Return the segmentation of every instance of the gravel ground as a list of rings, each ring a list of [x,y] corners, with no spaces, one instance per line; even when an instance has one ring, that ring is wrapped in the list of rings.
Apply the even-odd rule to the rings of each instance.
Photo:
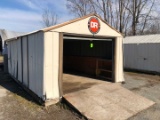
[[[18,120],[16,119],[25,120],[76,120],[84,120],[84,118],[83,118],[65,105],[61,103],[57,104],[58,105],[53,105],[47,108],[45,108],[39,105],[33,100],[31,96],[24,91],[21,87],[14,82],[8,74],[4,73],[0,70],[0,120]],[[127,72],[125,74],[126,83],[122,85],[124,87],[138,94],[156,102],[156,104],[149,108],[137,114],[129,119],[130,120],[160,120],[160,76],[152,75],[142,74]]]
[[[156,75],[140,74],[136,73],[126,72],[125,74],[125,78],[126,82],[123,86],[128,89],[134,92],[135,93],[145,97],[155,102],[156,102],[156,104],[152,106],[148,109],[141,112],[130,118],[129,120],[160,120],[160,76]]]
[[[32,98],[29,94],[28,94],[16,83],[11,79],[9,75],[2,72],[0,72],[0,120],[42,120],[85,120],[82,117],[74,112],[69,108],[65,105],[61,103],[59,103],[56,105],[48,106],[50,107],[46,108],[37,104]]]

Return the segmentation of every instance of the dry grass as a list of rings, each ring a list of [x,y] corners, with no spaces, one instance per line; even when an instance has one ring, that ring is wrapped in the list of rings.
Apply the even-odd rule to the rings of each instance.
[[[0,63],[4,62],[3,61],[3,56],[0,56]]]

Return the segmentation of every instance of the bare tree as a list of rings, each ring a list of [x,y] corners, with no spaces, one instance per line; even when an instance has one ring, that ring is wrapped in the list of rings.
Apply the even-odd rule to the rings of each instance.
[[[160,34],[160,16],[159,16],[155,18],[147,24],[146,23],[146,27],[145,30],[143,32],[143,34]]]
[[[130,6],[129,5],[130,0],[119,0],[118,7],[116,7],[118,12],[114,13],[118,15],[116,16],[119,16],[117,19],[118,22],[119,20],[118,24],[119,22],[118,27],[120,32],[125,33],[126,33],[126,30],[128,26],[130,18],[130,14],[127,10],[126,7]]]
[[[97,13],[101,15],[104,20],[108,22],[111,26],[115,27],[115,28],[120,30],[120,32],[123,32],[125,28],[127,28],[126,22],[128,24],[129,15],[125,15],[130,13],[128,12],[124,6],[124,5],[126,6],[128,5],[130,0],[119,0],[119,4],[117,4],[117,0],[67,0],[67,7],[72,14],[76,14],[75,15],[80,17],[90,13]]]
[[[87,14],[95,12],[95,10],[94,5],[89,1],[91,0],[67,0],[67,4],[66,5],[70,12],[76,16],[81,17],[87,15]]]
[[[148,11],[144,17],[144,22],[142,23],[143,25],[142,24],[141,34],[145,33],[144,32],[144,30],[146,26],[148,21],[152,19],[154,17],[155,19],[155,16],[150,16],[150,14],[152,11],[153,5],[154,7],[155,0],[153,0],[151,3],[151,5]]]
[[[90,2],[91,4],[92,2],[93,7],[94,5],[96,9],[94,9],[98,12],[96,13],[100,13],[103,17],[105,21],[109,22],[109,17],[110,15],[109,10],[111,7],[109,9],[109,6],[110,0],[89,0]]]
[[[130,13],[127,11],[126,7],[128,7],[130,2],[130,0],[118,0],[120,1],[114,0],[89,0],[92,4],[93,5],[94,5],[96,9],[95,9],[97,13],[99,13],[104,19],[106,21],[112,26],[119,30],[120,32],[124,33],[126,28],[128,27],[130,17]]]
[[[125,6],[126,9],[130,12],[132,19],[132,26],[131,24],[132,30],[132,35],[136,35],[137,33],[137,31],[141,31],[141,35],[142,34],[148,21],[148,18],[151,17],[151,12],[155,2],[155,0],[132,0],[132,3],[131,1],[129,6]],[[137,23],[138,24],[141,26],[141,30],[138,30],[137,25],[138,27]]]
[[[126,35],[130,34],[128,35],[144,34],[145,30],[146,30],[151,19],[152,19],[156,16],[153,14],[153,8],[155,8],[155,1],[160,2],[157,0],[66,0],[68,1],[67,6],[71,13],[81,17],[87,14],[92,12],[97,13],[106,21],[112,26],[119,30],[121,32],[125,34]]]
[[[43,11],[42,18],[42,23],[44,27],[47,27],[57,24],[57,20],[58,18],[56,14],[52,11],[48,9],[44,9]]]

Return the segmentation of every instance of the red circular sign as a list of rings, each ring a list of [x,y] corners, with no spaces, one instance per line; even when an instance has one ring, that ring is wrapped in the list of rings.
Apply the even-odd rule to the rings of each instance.
[[[100,28],[100,23],[98,19],[99,18],[93,17],[91,17],[88,22],[88,27],[91,33],[95,34],[99,32]]]

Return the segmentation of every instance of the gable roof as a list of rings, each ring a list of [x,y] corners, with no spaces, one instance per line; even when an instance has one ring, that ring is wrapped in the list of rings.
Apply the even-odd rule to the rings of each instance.
[[[134,36],[125,37],[123,41],[124,44],[135,44],[150,43],[160,43],[160,34],[151,34],[153,35],[148,35]]]
[[[25,36],[39,32],[42,32],[40,31],[44,32],[48,32],[48,31],[63,27],[64,26],[66,26],[72,23],[79,22],[77,21],[83,20],[89,17],[94,16],[98,18],[110,28],[117,32],[118,33],[123,36],[124,35],[117,30],[111,26],[104,20],[98,15],[96,14],[88,14],[88,15],[78,18],[72,20],[59,24],[49,27],[48,27],[38,30],[31,32],[28,33],[20,36],[16,36],[18,37],[22,37]],[[8,39],[7,41],[13,40],[15,38],[10,38],[12,39]]]
[[[72,20],[59,24],[49,27],[42,29],[42,31],[47,32],[48,31],[62,27],[66,25],[68,25],[75,22],[79,21],[92,16],[96,16],[98,18],[112,29],[119,33],[123,36],[122,33],[121,33],[117,30],[111,26],[104,20],[98,15],[96,14],[88,14],[88,15],[78,18]]]

